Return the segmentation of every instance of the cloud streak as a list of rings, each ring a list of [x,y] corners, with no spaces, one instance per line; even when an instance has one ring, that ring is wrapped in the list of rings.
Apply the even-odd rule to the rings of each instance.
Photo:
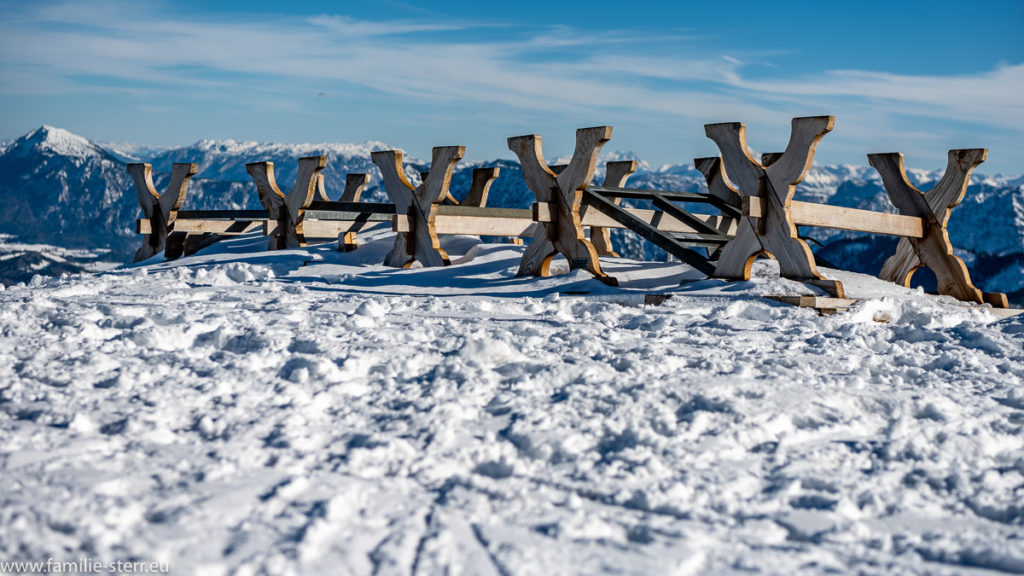
[[[7,9],[11,16],[0,23],[0,94],[21,96],[90,93],[142,95],[175,94],[257,108],[262,96],[286,97],[290,90],[305,93],[351,94],[362,90],[405,101],[552,114],[588,111],[633,115],[651,124],[663,117],[691,123],[750,118],[771,125],[786,125],[792,115],[838,110],[867,122],[913,116],[1024,131],[1024,65],[1018,64],[953,76],[916,76],[866,70],[835,70],[794,77],[759,63],[771,54],[742,54],[687,32],[654,36],[623,30],[596,34],[563,26],[527,30],[494,22],[363,21],[335,14],[263,21],[258,18],[196,21],[125,4],[103,4],[87,8],[72,3]],[[864,112],[881,106],[885,112]]]

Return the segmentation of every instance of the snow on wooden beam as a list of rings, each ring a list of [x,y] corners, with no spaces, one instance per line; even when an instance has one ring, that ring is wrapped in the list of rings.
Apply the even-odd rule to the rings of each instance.
[[[189,181],[198,171],[198,165],[194,163],[173,163],[171,179],[164,194],[157,194],[152,179],[152,168],[150,163],[135,163],[127,165],[127,169],[134,182],[139,203],[148,226],[141,246],[133,257],[135,262],[147,259],[161,252],[169,259],[176,258],[182,254],[184,237],[180,232],[175,233],[174,228],[177,212],[184,203]],[[170,235],[171,241],[167,242]]]

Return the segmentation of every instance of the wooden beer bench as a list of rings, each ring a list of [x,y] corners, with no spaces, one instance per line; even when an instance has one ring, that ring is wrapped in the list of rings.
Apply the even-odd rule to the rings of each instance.
[[[834,298],[846,298],[841,281],[827,279],[818,271],[809,247],[797,234],[797,226],[811,226],[901,236],[895,253],[883,265],[879,278],[909,287],[912,274],[925,265],[934,272],[938,281],[938,292],[966,302],[1008,308],[1005,294],[983,292],[972,284],[965,263],[954,254],[947,232],[950,210],[960,203],[966,191],[971,173],[987,157],[986,149],[949,150],[946,174],[932,189],[922,192],[913,187],[907,180],[902,153],[868,154],[869,163],[880,173],[888,197],[900,214],[894,214],[794,201],[795,186],[804,179],[811,166],[816,145],[834,126],[834,116],[793,118],[790,141],[785,152],[764,155],[761,162],[755,161],[746,146],[745,127],[741,122],[705,125],[706,134],[719,146],[727,177],[741,198],[742,214],[735,238],[724,247],[714,271],[714,277],[749,280],[751,265],[757,257],[770,255],[778,261],[781,276],[822,287]]]
[[[272,161],[246,164],[247,171],[256,183],[263,210],[180,210],[186,196],[188,182],[197,171],[197,164],[174,164],[168,190],[162,195],[156,194],[152,179],[152,169],[150,164],[129,164],[128,170],[135,182],[137,194],[145,217],[136,221],[136,231],[145,235],[142,248],[136,253],[135,262],[163,251],[169,260],[189,254],[222,238],[260,231],[269,238],[269,249],[280,249],[305,245],[308,238],[330,238],[339,240],[339,250],[350,250],[356,247],[356,232],[372,222],[390,222],[394,213],[393,205],[357,202],[370,177],[365,174],[347,174],[345,189],[338,202],[328,201],[321,171],[326,164],[326,155],[299,159],[299,174],[292,190],[286,195],[278,189]]]

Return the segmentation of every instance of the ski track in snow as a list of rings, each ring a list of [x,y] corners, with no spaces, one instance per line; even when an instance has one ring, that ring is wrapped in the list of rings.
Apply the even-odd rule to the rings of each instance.
[[[275,253],[259,252],[260,238],[224,242],[192,258],[99,274],[39,281],[0,292],[0,554],[5,560],[89,557],[170,561],[174,574],[703,574],[762,573],[985,574],[1024,571],[1024,317],[1003,319],[857,275],[837,273],[853,292],[874,296],[843,315],[825,316],[758,298],[807,288],[772,277],[771,265],[758,263],[752,282],[695,281],[678,287],[686,266],[609,260],[625,289],[608,288],[581,272],[544,279],[514,278],[522,248],[445,238],[455,254],[468,254],[446,269],[393,270],[377,265],[391,242],[386,234],[353,253],[339,254],[328,245]],[[672,291],[676,295],[660,307],[633,305],[640,290]]]

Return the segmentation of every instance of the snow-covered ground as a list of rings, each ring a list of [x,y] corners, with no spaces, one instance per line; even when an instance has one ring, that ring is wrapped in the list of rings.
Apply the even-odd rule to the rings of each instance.
[[[379,265],[391,241],[385,233],[353,253],[339,254],[330,244],[276,253],[263,252],[261,238],[233,239],[191,258],[98,274],[41,280],[0,292],[0,560],[80,559],[168,561],[174,574],[741,574],[750,573],[986,574],[1024,570],[1024,316],[1004,318],[854,274],[832,272],[860,302],[849,312],[829,317],[760,298],[765,294],[809,293],[806,287],[773,277],[771,262],[757,264],[753,282],[708,281],[679,264],[609,260],[603,264],[623,285],[612,289],[579,272],[542,279],[514,277],[522,247],[446,238],[456,263],[443,269],[394,270]],[[662,306],[643,306],[646,292],[673,293]]]

